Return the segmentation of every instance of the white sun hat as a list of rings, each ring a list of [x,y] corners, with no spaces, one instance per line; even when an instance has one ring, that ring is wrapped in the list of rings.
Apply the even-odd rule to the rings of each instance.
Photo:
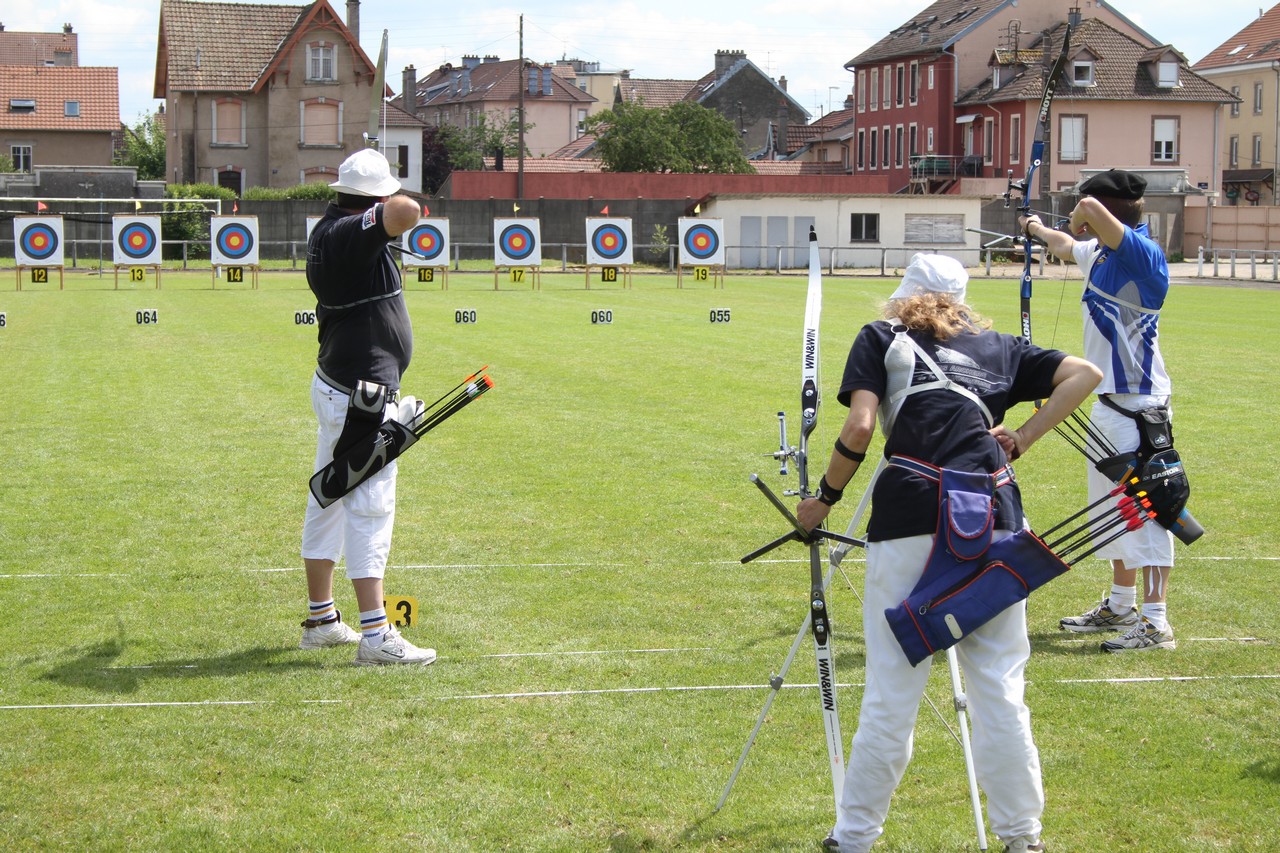
[[[338,171],[339,180],[329,185],[338,192],[376,198],[386,197],[394,194],[402,188],[399,181],[391,175],[388,161],[381,153],[371,148],[365,148],[354,153],[341,164]]]
[[[965,303],[966,287],[969,276],[962,264],[949,256],[934,254],[916,253],[905,270],[900,285],[889,299],[901,299],[925,292],[934,292],[950,296],[955,302]]]

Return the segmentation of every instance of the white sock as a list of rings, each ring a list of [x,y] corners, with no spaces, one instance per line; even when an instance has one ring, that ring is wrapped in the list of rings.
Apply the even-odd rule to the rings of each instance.
[[[1167,610],[1167,602],[1149,603],[1142,604],[1142,616],[1154,626],[1157,630],[1164,631],[1168,629]]]
[[[375,639],[379,638],[389,630],[389,625],[384,607],[372,611],[360,611],[360,619],[361,633],[364,638]]]
[[[1136,602],[1136,586],[1121,586],[1113,583],[1109,597],[1109,606],[1113,613],[1123,613],[1133,608]]]
[[[309,614],[309,619],[316,622],[325,623],[338,620],[338,616],[334,600],[331,599],[327,601],[320,602],[308,600]]]

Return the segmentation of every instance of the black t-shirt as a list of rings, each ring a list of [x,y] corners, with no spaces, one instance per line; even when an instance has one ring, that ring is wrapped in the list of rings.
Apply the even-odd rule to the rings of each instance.
[[[1021,338],[989,331],[962,334],[942,343],[924,333],[912,331],[909,336],[935,361],[949,379],[980,397],[997,424],[1002,422],[1007,409],[1016,403],[1041,399],[1051,394],[1053,377],[1065,353],[1029,345]],[[995,472],[1007,463],[1006,456],[989,430],[980,408],[970,399],[952,390],[931,389],[906,396],[884,448],[885,456],[900,454],[953,470]],[[867,538],[876,541],[936,532],[938,497],[936,482],[891,465],[882,472],[874,490]],[[884,355],[895,336],[888,321],[877,321],[863,326],[851,349],[837,399],[847,407],[855,390],[868,390],[885,400],[887,380]],[[996,528],[1014,531],[1022,527],[1021,499],[1016,483],[996,490]],[[911,385],[935,381],[935,375],[917,358]]]
[[[383,204],[378,203],[365,212],[353,214],[331,204],[313,229],[308,244],[306,272],[309,286],[316,297],[319,347],[318,364],[323,373],[335,382],[353,389],[359,380],[371,380],[397,390],[412,357],[413,339],[411,324],[402,292],[399,271],[386,246],[391,240],[383,226]]]

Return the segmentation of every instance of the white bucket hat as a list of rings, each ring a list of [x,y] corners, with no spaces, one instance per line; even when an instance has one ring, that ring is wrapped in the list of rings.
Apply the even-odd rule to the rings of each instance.
[[[966,287],[969,276],[962,264],[953,258],[944,255],[917,253],[912,258],[904,273],[900,285],[889,299],[901,299],[925,292],[934,292],[950,296],[955,302],[965,303]]]
[[[378,198],[390,196],[402,189],[399,181],[391,175],[388,161],[381,153],[371,148],[365,148],[354,153],[341,164],[338,171],[339,180],[329,185],[340,193]]]

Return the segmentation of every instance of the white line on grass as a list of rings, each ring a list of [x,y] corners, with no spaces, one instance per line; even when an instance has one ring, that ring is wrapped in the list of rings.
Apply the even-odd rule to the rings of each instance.
[[[0,574],[0,579],[41,579],[52,578],[56,579],[77,578],[108,578],[123,577],[125,576],[117,573],[77,573],[71,574],[49,573],[16,573],[12,574]]]
[[[572,656],[618,654],[665,653],[670,653],[694,651],[713,651],[712,647],[690,647],[686,648],[661,648],[610,650],[566,651],[537,652],[527,653],[504,653],[481,655],[480,658],[512,658],[558,656]]]
[[[505,699],[558,698],[581,696],[706,692],[770,689],[769,684],[747,684],[743,685],[717,685],[619,688],[453,695],[438,697],[438,701]],[[0,711],[86,709],[241,706],[285,704],[276,700],[207,700],[186,702],[85,703],[44,705],[0,705]],[[1263,680],[1280,679],[1280,674],[1260,674],[1254,675],[1211,676],[1168,676],[1160,677],[1052,680],[1048,684],[1115,684],[1233,680]],[[357,700],[333,699],[302,699],[299,704],[346,704]],[[783,684],[780,689],[817,689],[817,683]],[[837,687],[843,689],[863,686],[862,683],[838,683]]]

